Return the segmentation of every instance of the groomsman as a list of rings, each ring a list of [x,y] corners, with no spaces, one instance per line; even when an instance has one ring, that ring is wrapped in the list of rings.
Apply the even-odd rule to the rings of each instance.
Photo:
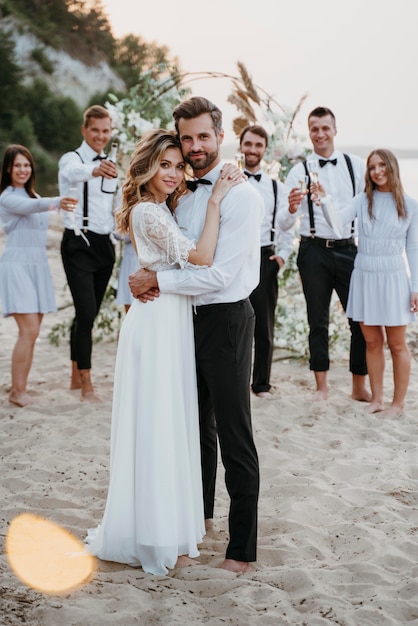
[[[284,185],[279,181],[272,179],[261,170],[261,163],[268,145],[268,135],[264,128],[258,125],[252,125],[244,128],[240,136],[240,150],[245,158],[245,172],[250,182],[262,197],[264,204],[264,216],[261,228],[260,245],[261,249],[260,282],[250,296],[250,300],[255,312],[256,320],[254,338],[254,355],[252,379],[252,392],[259,397],[271,397],[270,375],[274,346],[274,332],[275,312],[278,296],[278,273],[285,263],[292,251],[294,235],[293,228],[282,232],[278,225],[278,208]]]
[[[298,183],[301,176],[307,175],[311,160],[316,163],[319,180],[333,199],[335,211],[342,209],[352,197],[364,189],[365,181],[365,163],[359,156],[345,154],[335,149],[334,141],[337,131],[334,113],[327,107],[317,107],[308,114],[309,135],[314,150],[308,161],[296,164],[290,171],[285,182],[285,188],[279,208],[279,223],[282,228],[293,228],[296,220],[300,217],[300,243],[297,262],[306,302],[309,327],[310,368],[314,373],[316,385],[314,400],[324,400],[328,398],[329,342],[329,313],[332,294],[335,289],[344,310],[347,304],[350,280],[357,251],[354,223],[346,226],[341,238],[337,238],[324,216],[322,209],[312,199],[310,193],[302,192]],[[364,338],[358,323],[349,319],[351,334],[350,359],[350,371],[352,375],[352,398],[359,401],[370,401],[371,397],[365,385],[367,371]]]

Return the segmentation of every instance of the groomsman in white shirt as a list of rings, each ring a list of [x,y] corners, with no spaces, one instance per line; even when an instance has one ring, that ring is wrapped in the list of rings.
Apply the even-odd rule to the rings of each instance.
[[[252,392],[259,397],[272,397],[270,380],[271,368],[274,346],[274,334],[275,312],[278,296],[278,273],[287,260],[293,249],[294,232],[293,228],[283,231],[279,228],[278,219],[278,208],[284,185],[279,180],[274,180],[262,171],[261,163],[268,146],[268,135],[265,129],[258,125],[249,125],[243,129],[240,135],[240,150],[245,160],[245,172],[250,182],[263,198],[264,206],[264,216],[261,228],[261,235],[260,244],[261,248],[260,281],[250,298],[256,317],[254,340],[254,353],[252,383]]]
[[[219,235],[215,257],[211,267],[195,270],[186,268],[155,272],[142,269],[130,276],[130,287],[135,298],[156,289],[168,293],[178,293],[194,296],[194,323],[199,402],[202,466],[205,518],[209,521],[213,516],[217,459],[217,437],[220,446],[230,504],[229,519],[229,541],[225,559],[219,567],[235,572],[245,572],[256,558],[258,495],[259,491],[259,470],[258,457],[252,434],[250,398],[251,357],[255,318],[249,297],[259,281],[260,254],[259,237],[263,208],[261,198],[247,181],[231,189],[221,203],[221,217]],[[210,189],[221,173],[220,146],[223,140],[222,115],[218,107],[203,97],[193,97],[177,106],[173,114],[185,161],[192,166],[195,177],[195,190],[181,199],[175,213],[180,227],[188,237],[197,241],[203,228]]]
[[[307,162],[296,164],[290,171],[285,182],[285,188],[279,208],[279,225],[284,229],[293,227],[297,218],[300,217],[300,243],[297,262],[306,302],[309,327],[310,369],[314,372],[316,387],[313,400],[325,400],[328,396],[329,345],[328,341],[329,327],[329,312],[332,293],[336,291],[342,306],[346,310],[351,275],[357,250],[354,224],[346,226],[341,238],[337,238],[324,216],[322,209],[311,197],[310,193],[302,192],[298,180],[308,173],[309,160],[317,164],[319,180],[332,197],[335,210],[344,207],[352,197],[364,189],[365,181],[365,164],[359,156],[347,155],[335,149],[334,141],[337,131],[335,116],[329,108],[317,107],[308,114],[309,135],[313,146],[313,152]],[[364,338],[358,323],[349,319],[351,334],[350,359],[350,371],[352,375],[352,399],[370,402],[371,396],[365,385],[367,371]]]

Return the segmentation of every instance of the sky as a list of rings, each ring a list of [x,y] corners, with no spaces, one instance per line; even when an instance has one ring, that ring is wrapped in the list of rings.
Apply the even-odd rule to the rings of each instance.
[[[332,109],[337,119],[337,147],[360,146],[418,150],[418,82],[417,77],[418,45],[416,8],[417,0],[275,0],[210,0],[206,3],[188,0],[102,0],[102,5],[109,18],[114,36],[118,38],[130,33],[141,36],[144,40],[168,46],[171,58],[176,56],[183,72],[219,72],[237,76],[237,61],[244,63],[255,84],[264,90],[283,106],[294,109],[303,95],[307,97],[296,120],[296,129],[305,136],[307,113],[317,106],[326,106]],[[224,116],[225,142],[233,142],[232,121],[238,110],[226,101],[232,87],[230,79],[206,79],[191,82],[192,95],[201,95],[210,99],[222,109]]]

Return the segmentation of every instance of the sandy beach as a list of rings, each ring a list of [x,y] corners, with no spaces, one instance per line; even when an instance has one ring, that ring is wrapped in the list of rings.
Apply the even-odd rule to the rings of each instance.
[[[106,341],[96,344],[93,353],[93,380],[104,403],[97,406],[79,402],[79,392],[69,391],[69,351],[66,342],[54,348],[46,336],[53,325],[73,315],[58,248],[61,238],[59,216],[55,216],[49,234],[49,255],[60,312],[45,317],[30,377],[29,391],[37,396],[37,403],[22,409],[8,403],[11,351],[17,334],[14,319],[1,319],[0,334],[1,499],[0,620],[1,625],[60,626],[174,626],[195,625],[220,626],[285,625],[394,626],[418,624],[418,362],[415,348],[405,415],[395,420],[381,420],[365,411],[365,405],[350,400],[350,379],[347,361],[333,362],[330,373],[331,392],[328,402],[312,403],[313,378],[305,365],[276,350],[273,368],[274,398],[268,399],[252,398],[253,424],[261,465],[258,559],[249,573],[237,575],[216,568],[226,550],[228,502],[221,465],[219,469],[214,527],[207,534],[201,547],[200,565],[175,571],[164,577],[156,577],[124,565],[97,561],[95,574],[78,589],[59,594],[44,594],[27,587],[10,569],[4,548],[8,525],[19,513],[28,512],[50,519],[83,540],[87,529],[100,521],[104,508],[108,479],[111,405],[116,342]],[[390,357],[386,369],[387,403],[392,391]],[[416,344],[418,325],[408,330],[412,348]],[[0,234],[0,254],[4,245],[4,233]]]

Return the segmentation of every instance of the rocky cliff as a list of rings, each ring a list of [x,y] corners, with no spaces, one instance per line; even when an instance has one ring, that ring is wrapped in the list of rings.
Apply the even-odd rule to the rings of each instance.
[[[120,79],[106,62],[102,61],[95,65],[87,65],[64,52],[45,45],[18,20],[12,17],[8,17],[0,20],[0,30],[11,34],[15,45],[15,53],[16,63],[25,71],[25,82],[30,82],[37,78],[42,79],[57,94],[70,97],[78,103],[81,108],[85,107],[94,93],[116,90],[122,91],[125,87],[124,82]],[[53,69],[46,71],[41,63],[37,62],[32,55],[34,50],[41,50],[43,57],[49,61],[48,66]]]

